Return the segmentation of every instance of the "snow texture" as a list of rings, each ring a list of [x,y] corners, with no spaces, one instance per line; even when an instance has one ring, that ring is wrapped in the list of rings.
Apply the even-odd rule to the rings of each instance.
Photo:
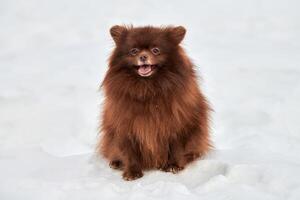
[[[176,200],[187,199],[266,200],[273,199],[296,200],[300,199],[300,65],[300,22],[299,1],[259,0],[248,1],[236,0],[184,1],[180,0],[158,1],[126,1],[116,0],[106,1],[28,0],[24,1],[2,0],[0,4],[0,183],[0,199],[5,200],[104,199],[169,199]],[[107,67],[107,58],[114,45],[108,31],[112,25],[124,23],[138,25],[161,25],[165,24],[184,25],[188,31],[183,45],[197,66],[197,71],[203,78],[200,82],[214,109],[212,117],[212,137],[215,148],[206,158],[198,161],[178,175],[154,171],[146,172],[144,177],[136,181],[128,182],[123,181],[119,172],[110,169],[104,160],[96,158],[94,154],[102,95],[98,89]]]

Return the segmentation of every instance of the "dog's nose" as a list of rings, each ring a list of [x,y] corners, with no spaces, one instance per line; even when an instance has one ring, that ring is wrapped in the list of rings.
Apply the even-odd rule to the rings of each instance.
[[[145,62],[147,59],[148,58],[147,55],[141,55],[140,57],[140,61]]]

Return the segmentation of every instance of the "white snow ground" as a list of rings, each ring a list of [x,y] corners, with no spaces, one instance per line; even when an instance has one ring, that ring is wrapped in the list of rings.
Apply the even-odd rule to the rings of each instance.
[[[300,200],[300,106],[300,24],[299,1],[254,0],[250,1],[233,0],[187,1],[176,0],[170,1],[82,1],[51,0],[47,1],[29,0],[24,1],[2,0],[0,6],[0,200],[20,199],[24,200],[85,199],[222,199],[254,199],[258,200],[279,199]],[[169,174],[156,171],[147,172],[143,178],[133,182],[126,182],[121,179],[120,173],[110,169],[105,161],[96,159],[93,153],[96,140],[101,97],[98,87],[107,68],[106,61],[113,44],[108,31],[113,24],[132,23],[136,25],[148,25],[175,24],[187,26],[188,31],[184,43],[185,48],[196,64],[203,78],[202,85],[214,109],[212,135],[215,146],[215,150],[203,160],[197,162],[178,175]]]

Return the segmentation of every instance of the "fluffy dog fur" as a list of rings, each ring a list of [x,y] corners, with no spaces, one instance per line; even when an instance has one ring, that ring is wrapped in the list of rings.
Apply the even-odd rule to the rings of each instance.
[[[101,136],[98,148],[100,153],[109,161],[112,168],[123,170],[123,179],[132,180],[143,176],[143,170],[156,169],[175,173],[183,169],[187,164],[204,155],[210,148],[208,116],[210,110],[207,101],[198,87],[193,65],[180,46],[186,31],[183,27],[166,27],[160,28],[148,26],[140,27],[113,26],[110,31],[112,37],[115,42],[116,46],[109,60],[109,67],[102,85],[105,97],[101,130]],[[151,61],[142,62],[142,56]]]

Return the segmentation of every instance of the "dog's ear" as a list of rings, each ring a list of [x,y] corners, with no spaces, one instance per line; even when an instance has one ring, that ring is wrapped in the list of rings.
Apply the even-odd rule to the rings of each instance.
[[[186,29],[182,26],[176,26],[178,27],[174,27],[170,29],[170,35],[173,41],[177,44],[178,44],[183,40],[186,33]]]
[[[112,27],[111,26],[110,33],[111,35],[116,44],[119,42],[121,37],[123,33],[125,33],[127,29],[125,28],[127,27],[116,25]]]

